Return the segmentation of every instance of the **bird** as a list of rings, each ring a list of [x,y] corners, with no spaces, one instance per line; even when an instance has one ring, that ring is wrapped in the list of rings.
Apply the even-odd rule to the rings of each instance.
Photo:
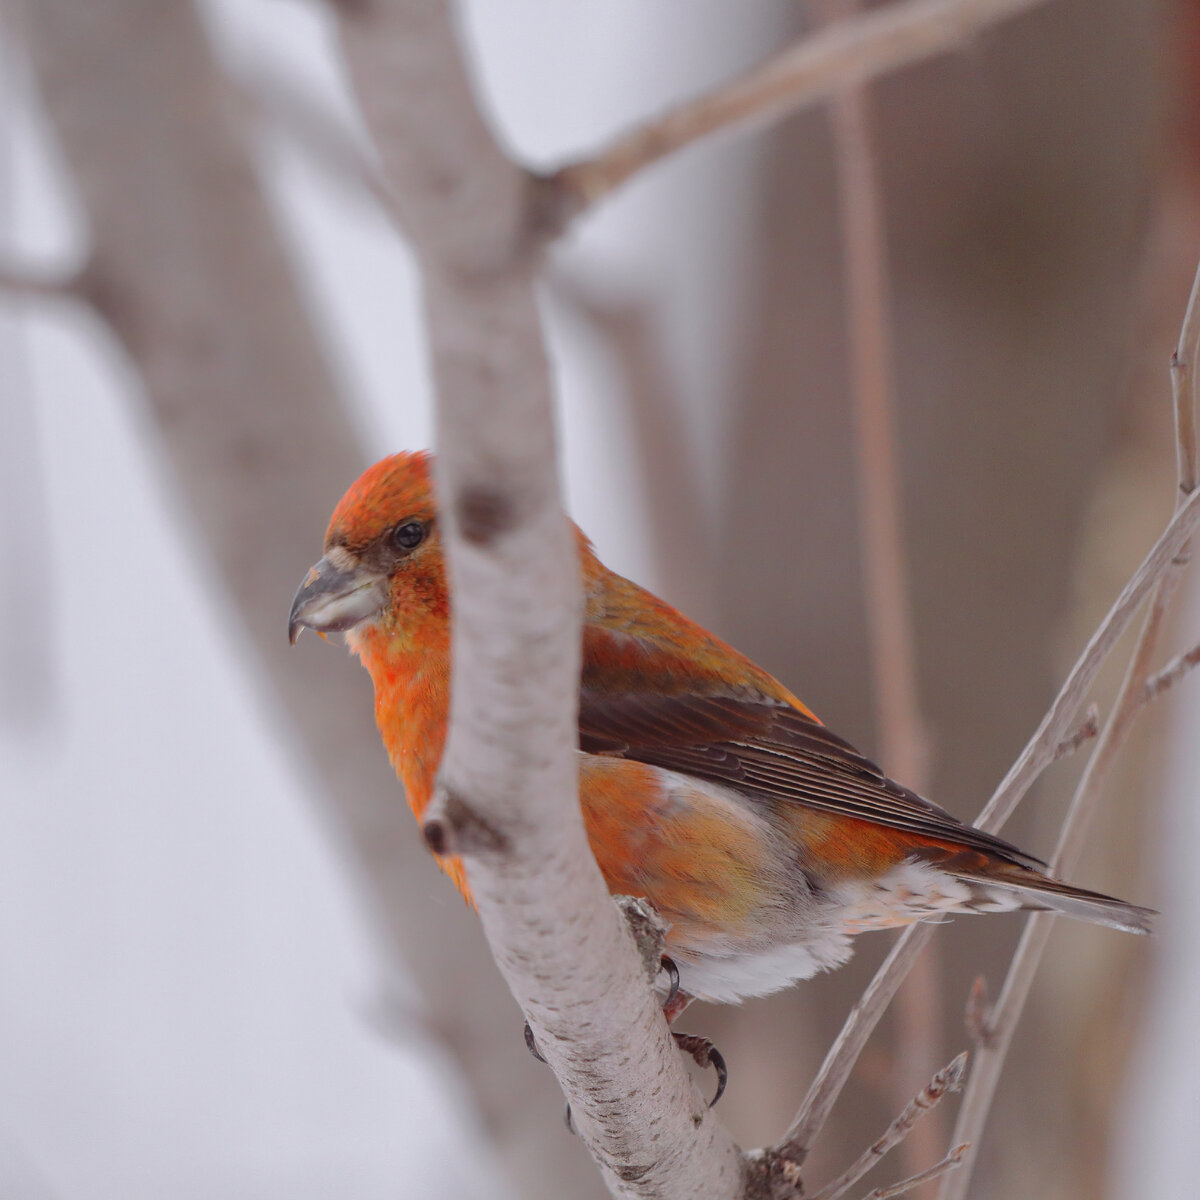
[[[575,526],[585,601],[578,723],[579,799],[589,844],[610,892],[648,900],[669,925],[664,953],[676,974],[666,1008],[669,1022],[693,997],[722,1004],[767,994],[847,962],[855,935],[958,914],[1032,910],[1059,913],[1132,933],[1150,933],[1155,912],[1051,877],[1045,863],[1007,841],[969,825],[890,778],[760,666],[650,592],[604,566],[587,537]],[[320,560],[308,571],[291,605],[287,632],[293,644],[302,629],[342,634],[371,677],[381,738],[418,821],[432,798],[449,716],[452,605],[428,451],[395,453],[372,466],[350,487],[331,516]],[[440,866],[470,903],[470,879],[461,859],[443,856]]]

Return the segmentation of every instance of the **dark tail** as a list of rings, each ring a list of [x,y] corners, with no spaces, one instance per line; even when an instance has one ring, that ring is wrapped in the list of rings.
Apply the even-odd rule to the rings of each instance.
[[[974,906],[984,910],[1011,908],[1054,912],[1127,932],[1142,934],[1152,933],[1156,911],[1073,886],[1022,867],[1009,864],[997,864],[984,871],[958,871],[947,864],[945,868],[955,877],[971,885],[978,898]]]

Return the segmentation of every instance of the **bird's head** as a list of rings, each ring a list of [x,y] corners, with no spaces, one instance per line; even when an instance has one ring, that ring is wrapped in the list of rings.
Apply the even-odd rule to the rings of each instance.
[[[335,509],[326,534],[323,556],[311,569],[294,597],[289,617],[288,636],[293,644],[304,626],[321,633],[352,630],[383,617],[402,620],[405,615],[445,618],[448,613],[447,590],[430,475],[431,459],[427,452],[393,454],[368,469],[351,487]]]

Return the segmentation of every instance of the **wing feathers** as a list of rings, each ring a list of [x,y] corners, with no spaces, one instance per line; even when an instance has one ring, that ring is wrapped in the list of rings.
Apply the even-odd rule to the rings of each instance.
[[[998,838],[963,824],[951,815],[886,777],[876,765],[820,724],[784,702],[749,688],[691,693],[674,689],[668,693],[629,693],[627,679],[619,692],[603,688],[603,675],[591,663],[584,671],[579,722],[581,750],[620,756],[733,787],[749,796],[782,799],[835,815],[865,820],[927,838],[946,839],[1023,866],[1040,867],[1042,862]]]

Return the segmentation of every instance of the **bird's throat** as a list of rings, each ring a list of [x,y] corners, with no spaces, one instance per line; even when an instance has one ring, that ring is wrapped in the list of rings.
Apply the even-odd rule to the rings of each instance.
[[[404,785],[410,805],[419,821],[431,798],[444,745],[449,712],[450,657],[448,639],[432,630],[427,638],[396,637],[377,625],[367,625],[353,631],[346,640],[368,671],[374,684],[376,720],[384,743],[393,766]]]

